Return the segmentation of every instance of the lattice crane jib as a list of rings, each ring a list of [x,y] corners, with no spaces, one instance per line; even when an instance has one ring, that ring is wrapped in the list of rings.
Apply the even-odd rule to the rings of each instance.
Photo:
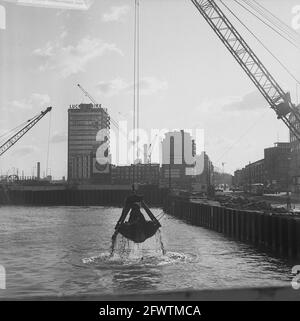
[[[226,16],[214,0],[191,0],[201,14],[239,64],[251,80],[267,101],[272,109],[276,112],[277,118],[282,120],[300,141],[300,131],[291,120],[291,114],[300,124],[300,113],[291,100],[290,94],[285,92],[269,72],[241,35]]]
[[[52,107],[48,107],[47,109],[43,111],[38,115],[32,119],[28,121],[28,123],[21,129],[11,137],[3,143],[0,147],[0,156],[4,154],[7,151],[16,143],[33,127],[49,112],[52,110]]]

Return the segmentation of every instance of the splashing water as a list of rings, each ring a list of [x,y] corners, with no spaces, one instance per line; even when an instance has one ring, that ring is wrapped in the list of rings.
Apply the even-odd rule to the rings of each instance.
[[[156,241],[157,243],[158,241],[161,249],[162,254],[165,255],[166,253],[166,252],[162,239],[162,234],[160,229],[159,228],[156,234],[155,233]]]
[[[159,228],[155,235],[154,239],[154,244],[151,244],[152,246],[154,245],[154,249],[149,249],[149,241],[142,243],[135,243],[129,240],[120,234],[116,237],[112,239],[112,244],[110,250],[110,255],[112,259],[115,255],[123,259],[142,259],[145,255],[151,255],[155,254],[156,255],[160,253],[163,255],[167,254],[163,244],[161,231]]]

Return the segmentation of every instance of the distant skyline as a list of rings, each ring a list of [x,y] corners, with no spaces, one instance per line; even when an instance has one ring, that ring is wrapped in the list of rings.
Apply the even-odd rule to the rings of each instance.
[[[0,135],[22,123],[47,107],[52,105],[49,153],[49,167],[55,179],[67,175],[67,111],[70,105],[89,101],[77,86],[78,82],[101,104],[106,107],[115,121],[128,121],[128,126],[132,125],[133,93],[133,38],[134,0],[104,0],[90,1],[88,10],[69,10],[17,5],[12,1],[0,1],[0,5],[6,9],[6,27],[0,29],[0,113]],[[231,172],[263,157],[264,148],[271,147],[276,141],[289,141],[288,130],[275,114],[193,5],[190,0],[140,0],[141,23],[140,74],[141,79],[140,122],[143,129],[149,131],[153,128],[164,129],[205,129],[205,150],[215,166],[221,168],[225,162],[225,172]],[[50,116],[48,115],[0,159],[0,168],[3,174],[16,168],[30,176],[37,161],[41,162],[41,173],[46,172]],[[299,49],[288,43],[236,5],[235,1],[227,0],[226,2],[280,60],[300,79]],[[229,14],[230,18],[284,90],[291,92],[293,102],[297,103],[296,83],[271,56]],[[263,0],[259,2],[291,27],[294,16],[292,10],[300,1]]]

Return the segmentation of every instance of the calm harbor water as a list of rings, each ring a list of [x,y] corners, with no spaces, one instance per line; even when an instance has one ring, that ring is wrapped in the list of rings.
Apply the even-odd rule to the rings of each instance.
[[[159,235],[150,239],[141,245],[134,244],[119,237],[116,255],[110,257],[111,236],[116,222],[121,212],[120,208],[88,207],[0,207],[0,264],[6,268],[6,290],[0,290],[0,297],[20,298],[34,296],[94,294],[116,293],[117,294],[143,291],[174,290],[191,288],[198,289],[288,285],[292,278],[291,267],[282,261],[272,258],[255,250],[247,245],[230,240],[215,232],[187,224],[167,215],[162,218],[161,238],[167,253],[162,254]],[[158,216],[162,211],[155,208],[154,213]]]

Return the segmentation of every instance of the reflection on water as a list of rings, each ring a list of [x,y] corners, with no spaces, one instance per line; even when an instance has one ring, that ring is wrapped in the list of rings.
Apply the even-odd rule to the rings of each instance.
[[[291,267],[279,260],[258,252],[250,246],[227,239],[218,233],[190,225],[166,215],[162,221],[161,233],[141,244],[135,244],[118,235],[114,256],[110,256],[111,239],[116,221],[119,217],[121,208],[87,207],[1,207],[0,212],[0,262],[7,270],[7,290],[0,292],[0,296],[15,297],[30,296],[121,293],[151,290],[169,290],[191,288],[199,289],[212,288],[265,286],[272,285],[284,285],[291,280]],[[156,209],[156,215],[162,211]],[[166,249],[164,253],[162,243]]]

